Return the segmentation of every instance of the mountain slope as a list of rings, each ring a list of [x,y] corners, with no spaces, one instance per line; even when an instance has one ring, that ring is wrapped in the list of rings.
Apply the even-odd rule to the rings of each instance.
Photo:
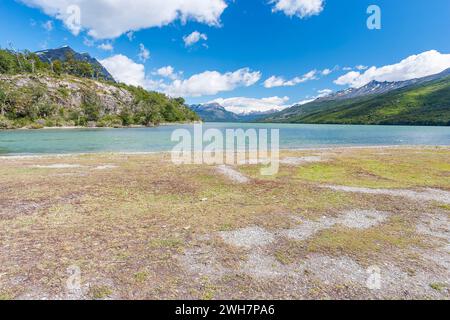
[[[415,125],[450,125],[450,69],[437,75],[401,83],[401,88],[378,94],[369,94],[347,99],[319,99],[308,104],[292,107],[263,120],[265,122],[310,123],[335,124],[384,124]]]
[[[197,113],[203,121],[208,122],[236,122],[240,120],[237,115],[233,113],[228,111],[218,103],[209,103],[211,104],[190,105],[190,109]]]
[[[115,82],[114,78],[98,60],[92,57],[87,53],[79,53],[75,51],[70,47],[65,46],[55,49],[51,49],[35,52],[36,55],[40,58],[42,62],[49,63],[54,63],[58,61],[62,63],[67,63],[71,58],[76,62],[87,63],[91,66],[93,71],[97,71],[97,78],[107,81]]]
[[[450,76],[450,68],[440,73],[426,77],[413,79],[404,81],[386,82],[372,81],[365,85],[359,88],[351,88],[334,93],[321,98],[317,99],[317,101],[321,101],[342,100],[353,98],[362,97],[370,95],[374,95],[381,94],[413,85],[416,85],[443,78]]]

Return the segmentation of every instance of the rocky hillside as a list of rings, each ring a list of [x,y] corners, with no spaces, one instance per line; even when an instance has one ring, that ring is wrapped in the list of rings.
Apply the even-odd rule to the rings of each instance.
[[[69,75],[35,74],[18,74],[14,75],[0,74],[0,128],[4,129],[25,127],[34,128],[58,126],[84,126],[115,127],[135,125],[154,125],[164,122],[173,122],[194,121],[199,119],[197,115],[185,106],[183,98],[172,99],[162,94],[122,84],[108,83]]]

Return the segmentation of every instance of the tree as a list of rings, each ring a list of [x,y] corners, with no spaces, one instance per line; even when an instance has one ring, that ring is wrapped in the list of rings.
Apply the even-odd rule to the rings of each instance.
[[[100,117],[101,106],[100,100],[96,93],[94,92],[89,91],[85,91],[84,93],[83,91],[83,101],[82,106],[83,112],[87,119],[87,121],[98,121]]]
[[[61,75],[64,71],[64,68],[62,62],[59,60],[55,60],[53,63],[53,72],[57,74],[57,75]]]
[[[160,113],[160,109],[159,105],[148,100],[146,101],[141,101],[138,105],[138,116],[140,123],[140,124],[148,126],[149,125],[154,124],[152,125],[159,124],[163,119],[163,118]]]
[[[14,55],[12,55],[9,51],[5,50],[0,50],[0,73],[11,73],[15,72],[17,68],[16,69],[17,64]]]
[[[0,87],[0,115],[3,116],[4,116],[5,112],[5,108],[7,96],[5,91],[4,91],[2,87]]]
[[[93,69],[91,64],[87,62],[79,62],[75,63],[75,69],[74,71],[77,76],[88,78],[92,78],[94,73],[94,69]]]

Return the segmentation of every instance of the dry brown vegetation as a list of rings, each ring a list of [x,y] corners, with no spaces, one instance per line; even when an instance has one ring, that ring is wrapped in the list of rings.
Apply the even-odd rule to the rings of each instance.
[[[113,154],[9,158],[0,158],[0,299],[141,299],[298,298],[302,299],[395,298],[449,298],[450,258],[449,250],[450,148],[376,148],[372,149],[338,149],[283,152],[282,157],[320,156],[323,161],[294,165],[282,165],[277,177],[259,176],[259,166],[243,165],[235,169],[250,179],[249,183],[238,183],[228,180],[212,166],[187,165],[175,166],[167,154],[131,155]],[[329,185],[422,192],[426,187],[439,192],[441,198],[428,201],[394,195],[333,190]],[[345,224],[343,214],[351,210],[385,212],[387,218],[369,227],[356,228]],[[367,267],[380,266],[382,283],[380,291],[366,288]],[[71,265],[81,269],[81,291],[68,292],[66,285]],[[292,238],[288,234],[303,232],[309,222],[314,230],[300,240]]]

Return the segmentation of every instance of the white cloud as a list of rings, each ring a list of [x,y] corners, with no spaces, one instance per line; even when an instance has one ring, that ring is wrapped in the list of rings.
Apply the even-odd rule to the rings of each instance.
[[[316,98],[325,97],[331,94],[332,92],[333,94],[333,90],[329,89],[321,89],[323,90],[318,90],[318,96],[317,94]]]
[[[192,20],[209,25],[220,25],[220,17],[227,6],[225,0],[116,0],[112,1],[98,0],[19,0],[27,5],[41,9],[48,15],[63,21],[68,28],[77,36],[81,29],[88,30],[89,35],[98,39],[115,38],[127,32],[153,27],[159,27],[167,25],[177,20],[184,22]],[[74,16],[78,11],[80,15]]]
[[[206,34],[201,33],[197,31],[195,31],[190,34],[183,37],[183,41],[184,41],[186,47],[192,46],[193,45],[201,40],[202,40],[206,41],[208,38]]]
[[[350,72],[338,78],[335,83],[339,85],[349,85],[356,88],[363,86],[374,80],[382,82],[383,81],[403,81],[427,76],[439,73],[450,67],[450,54],[442,54],[435,50],[431,50],[417,55],[413,55],[396,64],[384,66],[378,68],[374,66],[368,69],[363,73],[355,71]]]
[[[274,12],[281,11],[288,16],[293,17],[291,16],[296,16],[300,18],[306,18],[321,13],[324,7],[324,0],[273,0],[270,2],[276,5],[272,8]]]
[[[162,67],[157,70],[153,74],[161,77],[166,78],[173,80],[178,79],[181,74],[182,73],[176,73],[174,68],[171,66],[164,66],[166,67]]]
[[[105,51],[113,51],[114,49],[113,45],[110,43],[103,43],[99,45],[98,48]]]
[[[315,96],[314,98],[308,98],[300,101],[292,105],[303,105],[314,101],[315,100],[316,100]]]
[[[206,71],[202,73],[196,74],[187,79],[180,79],[182,72],[175,72],[174,67],[168,66],[159,69],[152,74],[172,80],[168,83],[162,79],[158,80],[154,80],[146,76],[145,66],[136,62],[123,55],[119,54],[100,61],[100,62],[112,75],[117,81],[136,86],[140,86],[149,90],[154,90],[161,91],[171,96],[196,97],[207,95],[212,95],[226,91],[230,91],[238,87],[247,87],[256,83],[261,78],[261,73],[257,71],[252,71],[247,68],[240,69],[234,72],[220,73],[216,71]]]
[[[139,58],[142,62],[146,62],[150,57],[150,52],[149,50],[145,48],[144,44],[141,43],[139,46],[140,48]]]
[[[324,76],[326,76],[332,73],[334,71],[330,69],[325,69],[323,70],[322,70],[321,74]]]
[[[145,69],[144,65],[136,63],[127,57],[123,55],[119,54],[100,61],[100,62],[111,74],[117,81],[127,84],[131,85],[144,87],[148,87],[148,85],[145,74]]]
[[[355,67],[356,69],[362,71],[368,69],[368,67],[363,65],[359,65]]]
[[[325,97],[333,93],[333,90],[329,89],[325,89],[321,90],[318,90],[316,95],[312,97],[306,97],[305,99],[298,102],[293,105],[303,105],[314,101],[319,98]]]
[[[187,79],[182,80],[178,79],[167,85],[163,85],[162,89],[168,94],[172,96],[184,96],[197,97],[207,95],[214,95],[220,92],[229,91],[233,90],[238,87],[247,87],[256,83],[261,77],[261,73],[257,71],[252,71],[248,68],[244,68],[233,72],[222,73],[215,71],[206,71],[202,73],[196,74]]]
[[[282,77],[276,76],[272,76],[264,81],[264,87],[267,88],[281,87],[292,86],[308,81],[317,79],[317,70],[313,70],[309,72],[300,77],[296,77],[290,80],[286,80]]]
[[[50,20],[42,24],[42,26],[45,30],[49,32],[53,30],[54,28],[54,26],[53,21]]]
[[[256,111],[260,112],[264,112],[274,110],[282,110],[290,106],[285,105],[288,100],[289,102],[289,97],[281,97],[276,96],[260,99],[244,97],[237,97],[229,98],[225,99],[221,98],[208,102],[211,103],[218,103],[222,106],[227,110],[238,114],[247,113]]]

